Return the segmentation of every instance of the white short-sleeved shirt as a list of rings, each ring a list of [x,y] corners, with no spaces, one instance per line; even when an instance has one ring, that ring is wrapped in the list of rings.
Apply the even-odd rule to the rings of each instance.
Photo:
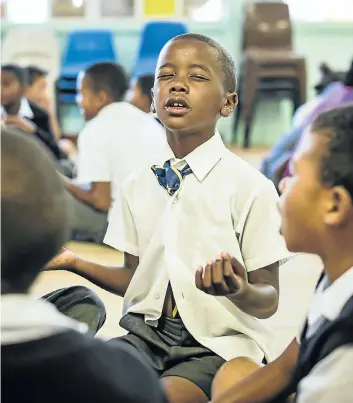
[[[346,345],[336,349],[321,361],[315,365],[308,375],[298,384],[297,399],[297,403],[331,403],[335,402],[344,403],[353,403],[353,345]],[[334,321],[340,314],[344,306],[353,295],[353,268],[351,268],[328,287],[327,278],[322,281],[318,287],[308,314],[308,324],[306,337],[311,337],[320,326],[323,320]],[[297,339],[300,344],[299,335]]]
[[[143,112],[131,104],[124,102],[116,102],[104,107],[95,118],[89,121],[79,135],[78,140],[77,183],[82,184],[97,182],[112,182],[112,203],[116,200],[120,205],[122,183],[129,174],[153,163],[166,142],[164,128],[150,115]]]
[[[220,251],[226,251],[245,264],[248,271],[253,271],[289,257],[284,240],[279,233],[280,218],[276,208],[278,196],[273,184],[254,168],[225,148],[219,133],[216,134],[184,158],[194,172],[184,179],[178,191],[171,198],[159,184],[151,169],[144,169],[130,177],[123,186],[123,210],[114,209],[104,242],[115,248],[139,257],[140,263],[125,295],[123,313],[133,312],[144,314],[146,323],[156,326],[161,315],[167,287],[170,281],[181,318],[193,337],[205,346],[227,360],[243,355],[262,361],[264,353],[269,360],[273,358],[274,337],[267,327],[257,319],[242,312],[225,297],[214,297],[200,291],[195,287],[195,272],[197,268],[216,256]],[[154,162],[161,165],[167,160],[175,158],[170,147],[166,146],[165,152]]]

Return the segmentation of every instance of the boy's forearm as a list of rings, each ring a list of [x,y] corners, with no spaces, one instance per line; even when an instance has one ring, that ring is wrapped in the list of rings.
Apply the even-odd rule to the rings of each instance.
[[[95,200],[94,196],[90,190],[87,190],[82,188],[78,186],[70,180],[66,179],[64,183],[65,188],[77,199],[83,202],[95,207]]]
[[[229,295],[228,298],[231,301],[240,309],[244,312],[248,314],[256,317],[260,319],[264,319],[268,318],[274,314],[277,310],[278,304],[278,293],[274,286],[270,284],[266,283],[256,283],[254,284],[248,284],[247,288],[239,294]]]
[[[248,376],[239,382],[217,399],[212,400],[212,403],[262,403],[269,402],[273,403],[277,402],[283,403],[287,396],[283,393],[290,386],[297,360],[299,346],[294,339],[284,352],[279,358]]]
[[[212,401],[212,403],[260,403],[271,402],[276,396],[278,394],[287,387],[290,381],[286,373],[285,375],[278,364],[274,362],[258,370],[241,381],[218,398]]]
[[[131,268],[123,266],[114,266],[110,267],[101,265],[81,259],[77,257],[75,263],[72,267],[68,267],[67,270],[83,277],[107,291],[111,292],[123,297],[129,285],[134,273],[134,268]]]
[[[70,193],[77,199],[84,203],[88,204],[92,206],[96,209],[103,212],[107,212],[110,206],[110,202],[110,198],[105,197],[98,192],[93,189],[87,190],[75,184],[74,182],[67,178],[64,178],[64,185],[68,192]],[[107,203],[108,198],[109,199],[109,202]]]

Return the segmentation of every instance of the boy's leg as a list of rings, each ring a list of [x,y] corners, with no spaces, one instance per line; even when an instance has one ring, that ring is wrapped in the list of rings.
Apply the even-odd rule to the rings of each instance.
[[[162,382],[165,393],[169,403],[206,403],[210,400],[204,392],[195,384],[185,378],[169,376],[162,378]]]
[[[133,345],[162,378],[163,383],[169,403],[208,403],[211,398],[211,390],[213,378],[226,361],[198,343],[188,332],[180,319],[161,318],[157,328],[147,325],[142,315],[128,314],[121,319],[120,324],[129,334],[118,338]]]
[[[215,377],[213,381],[211,395],[213,399],[219,398],[222,394],[233,386],[238,382],[243,379],[249,375],[253,372],[262,367],[263,365],[256,362],[246,357],[239,357],[227,362],[220,368]]]
[[[170,403],[206,403],[210,401],[211,397],[211,388],[214,377],[219,369],[224,364],[225,360],[208,350],[208,353],[198,357],[193,357],[172,367],[163,373],[162,378],[163,385]]]
[[[97,333],[104,323],[106,319],[106,310],[103,302],[95,292],[86,287],[80,286],[75,286],[57,290],[45,295],[42,298],[51,303],[57,308],[59,312],[66,316],[79,322],[87,324],[91,332]]]
[[[71,205],[71,209],[72,213],[70,219],[71,239],[76,241],[87,242],[102,243],[105,235],[108,223],[107,218],[107,213],[97,210],[93,207],[78,200],[67,191],[67,196]]]

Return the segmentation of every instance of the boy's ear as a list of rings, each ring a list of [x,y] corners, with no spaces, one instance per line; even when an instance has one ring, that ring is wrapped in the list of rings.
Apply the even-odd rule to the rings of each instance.
[[[238,103],[238,98],[237,93],[233,92],[232,93],[228,92],[225,99],[224,104],[220,112],[220,115],[223,117],[230,117]]]
[[[102,91],[97,92],[97,97],[101,105],[105,105],[111,102],[109,95],[106,91],[100,90]]]
[[[156,110],[154,102],[154,91],[152,87],[151,92],[152,99],[151,108],[150,106],[151,113],[155,114],[156,112]]]
[[[324,218],[324,222],[327,226],[336,227],[341,225],[345,223],[349,219],[351,219],[353,214],[352,199],[348,191],[344,187],[340,186],[336,186],[331,189],[329,203],[327,211]]]

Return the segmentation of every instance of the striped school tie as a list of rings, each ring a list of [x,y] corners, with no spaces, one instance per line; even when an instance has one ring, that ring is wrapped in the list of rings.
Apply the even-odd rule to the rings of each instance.
[[[186,175],[192,174],[191,168],[187,164],[181,171],[171,165],[169,160],[162,167],[154,164],[151,168],[155,175],[160,185],[165,188],[170,196],[173,196],[176,191],[180,188],[181,183]],[[167,293],[168,291],[171,295],[172,301],[172,317],[175,318],[179,316],[177,307],[171,288],[170,284],[169,284]]]
[[[173,196],[176,191],[180,188],[181,183],[186,175],[192,174],[191,168],[187,164],[181,171],[174,167],[170,165],[170,161],[166,161],[163,167],[154,164],[151,168],[155,175],[160,185],[165,188],[170,196]]]

